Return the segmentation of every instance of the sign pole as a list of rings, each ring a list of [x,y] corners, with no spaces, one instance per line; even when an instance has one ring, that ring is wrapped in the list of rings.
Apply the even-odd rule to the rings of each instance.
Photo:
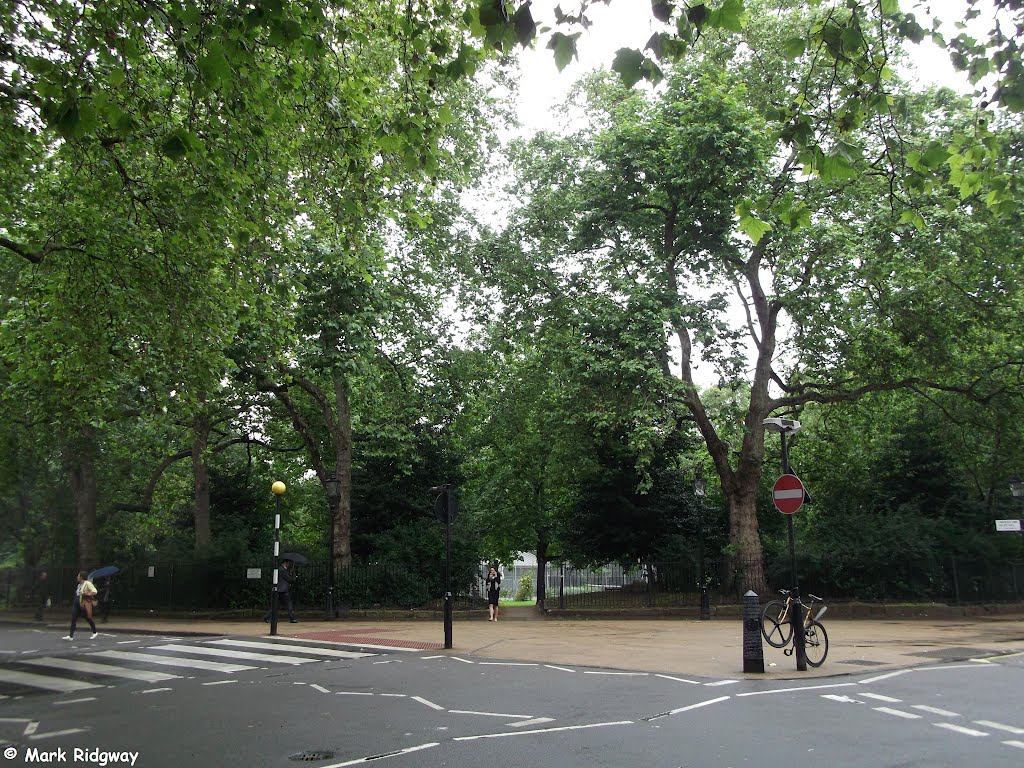
[[[797,568],[793,514],[788,514],[787,519],[787,530],[791,564],[793,610],[791,618],[794,632],[794,643],[797,671],[807,671],[806,654],[806,647],[804,629],[804,610],[800,596]],[[789,461],[785,429],[780,432],[781,442],[782,468],[784,476],[790,474]]]

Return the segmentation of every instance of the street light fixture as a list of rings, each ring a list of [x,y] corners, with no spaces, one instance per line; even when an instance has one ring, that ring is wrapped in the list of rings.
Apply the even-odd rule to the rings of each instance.
[[[787,514],[787,525],[788,539],[791,562],[792,592],[794,607],[792,622],[794,630],[794,643],[797,671],[807,671],[804,628],[804,609],[800,598],[797,572],[793,515]],[[783,475],[791,475],[787,445],[787,436],[795,433],[801,429],[801,423],[796,420],[777,417],[763,419],[763,427],[767,431],[780,433],[782,470]]]
[[[340,481],[333,473],[323,482],[329,505],[329,547],[327,605],[327,619],[333,619],[339,617],[335,600],[335,531],[338,503],[340,496]]]
[[[705,556],[703,510],[706,491],[706,481],[698,467],[693,483],[694,494],[697,499],[699,554],[699,578],[700,606],[699,619],[705,620],[710,618],[710,610],[707,581],[705,571]]]
[[[1015,476],[1009,480],[1009,484],[1012,495],[1014,498],[1019,499],[1024,498],[1024,481],[1019,476]]]

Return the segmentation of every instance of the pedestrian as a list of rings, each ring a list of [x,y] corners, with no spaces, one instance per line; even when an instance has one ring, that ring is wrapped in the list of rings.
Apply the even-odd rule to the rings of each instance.
[[[49,589],[48,574],[46,570],[42,570],[39,574],[36,582],[34,595],[36,604],[35,621],[43,621],[44,617],[44,610],[50,606],[50,594]]]
[[[290,623],[299,623],[295,616],[291,596],[291,589],[297,579],[290,569],[293,561],[287,559],[282,561],[278,570],[278,579],[277,590],[279,605],[282,601],[288,613]],[[269,623],[272,614],[269,610],[262,620]]]
[[[498,621],[498,608],[501,577],[493,565],[489,570],[486,580],[486,586],[488,603],[489,621]]]
[[[112,576],[107,576],[99,593],[99,609],[102,622],[107,623],[109,619],[110,612],[112,607]]]
[[[77,583],[72,605],[71,621],[69,634],[62,639],[69,641],[73,640],[78,618],[84,613],[86,619],[92,630],[90,639],[94,639],[99,635],[92,617],[93,608],[96,598],[97,590],[92,582],[88,580],[86,572],[82,571],[77,574]]]

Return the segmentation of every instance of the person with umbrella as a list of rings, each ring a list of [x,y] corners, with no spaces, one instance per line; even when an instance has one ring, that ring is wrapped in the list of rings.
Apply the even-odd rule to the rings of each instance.
[[[92,617],[92,606],[95,600],[97,592],[96,588],[88,578],[85,572],[81,571],[77,575],[76,591],[72,601],[72,610],[69,634],[62,639],[69,641],[73,640],[78,618],[84,613],[87,621],[93,632],[90,639],[95,639],[98,635],[98,631]]]
[[[99,579],[103,579],[102,587],[98,596],[99,607],[103,623],[107,623],[112,605],[112,577],[119,572],[119,568],[115,566],[106,566],[96,569],[88,574],[88,580],[94,583]]]
[[[288,614],[290,623],[299,623],[295,616],[290,589],[295,582],[296,578],[291,571],[292,560],[288,559],[283,559],[278,570],[278,580],[277,589],[279,602],[282,600]],[[262,620],[269,623],[271,616],[269,610]]]

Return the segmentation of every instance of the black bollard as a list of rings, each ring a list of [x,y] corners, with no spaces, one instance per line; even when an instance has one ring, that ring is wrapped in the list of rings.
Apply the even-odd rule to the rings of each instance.
[[[755,592],[749,591],[743,595],[744,607],[743,621],[744,625],[743,640],[743,673],[765,673],[764,665],[759,597]]]

